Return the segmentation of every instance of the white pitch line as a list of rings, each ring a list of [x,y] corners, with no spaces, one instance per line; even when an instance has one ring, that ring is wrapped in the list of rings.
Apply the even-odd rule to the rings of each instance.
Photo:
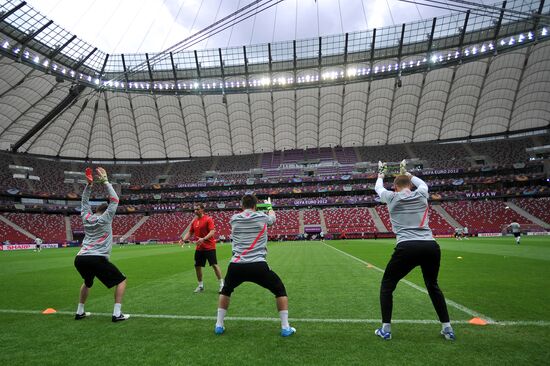
[[[290,318],[291,321],[299,323],[331,323],[374,324],[380,324],[380,319],[342,319],[320,318]],[[157,314],[136,314],[132,313],[130,318],[159,319],[190,320],[204,320],[215,321],[217,317],[213,316],[185,315]],[[550,327],[550,321],[536,320],[513,320],[509,321],[497,321],[490,324],[500,326],[533,326]],[[262,317],[226,317],[225,319],[231,321],[242,321],[251,322],[255,321],[266,322],[280,322],[280,318]],[[392,319],[392,323],[407,324],[440,324],[439,321],[431,319]],[[40,310],[28,310],[0,309],[0,314],[15,314],[38,315],[43,315]],[[111,317],[113,313],[99,313],[93,312],[90,316]],[[74,316],[74,312],[64,311],[58,311],[54,314]],[[452,324],[469,324],[468,320],[456,320]]]
[[[448,305],[453,307],[465,313],[474,317],[478,317],[483,319],[489,323],[498,323],[494,320],[485,315],[478,312],[447,298],[445,300]],[[325,243],[324,245],[337,251],[344,255],[345,255],[382,273],[384,273],[384,270],[350,254]],[[399,282],[402,282],[415,289],[423,293],[428,294],[428,292],[425,288],[421,287],[410,281],[403,279]]]

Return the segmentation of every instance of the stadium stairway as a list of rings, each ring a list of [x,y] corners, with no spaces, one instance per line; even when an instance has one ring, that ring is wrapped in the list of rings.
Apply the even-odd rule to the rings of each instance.
[[[406,144],[405,143],[404,148],[408,155],[411,159],[417,158],[417,155],[414,151],[410,145],[411,144]]]
[[[70,220],[70,216],[65,216],[64,219],[65,223],[66,239],[67,241],[71,241],[73,240],[73,236],[72,231]]]
[[[182,237],[189,231],[193,222],[193,220],[191,220],[188,225],[185,229],[181,234]]]
[[[0,221],[4,222],[7,225],[11,227],[15,230],[30,238],[34,240],[37,237],[32,234],[18,225],[14,223],[3,215],[0,215]]]
[[[219,158],[217,155],[215,158],[214,156],[211,166],[209,168],[210,171],[212,171],[216,170],[217,166],[218,166]]]
[[[137,230],[148,220],[149,216],[143,216],[128,232],[121,236],[120,240],[123,241],[127,239],[130,236]]]
[[[472,157],[478,155],[469,144],[463,144],[464,149],[468,152],[469,156]]]
[[[374,207],[369,207],[368,210],[375,224],[377,232],[386,232],[388,231],[386,227]]]
[[[507,201],[507,206],[509,207],[520,215],[524,217],[534,223],[540,226],[545,229],[550,229],[550,224],[542,220],[526,211],[512,202],[511,201]]]
[[[442,206],[438,205],[431,205],[432,208],[437,212],[438,212],[441,217],[446,221],[454,228],[458,227],[462,229],[463,227],[460,223],[453,218]]]
[[[304,217],[304,210],[299,210],[299,231],[300,233],[304,233],[305,232]]]
[[[363,160],[362,156],[361,155],[360,151],[358,147],[353,147],[355,154],[357,158],[357,162],[362,162]]]
[[[321,228],[324,233],[328,233],[328,232],[324,215],[322,208],[318,211],[320,212],[320,216]]]

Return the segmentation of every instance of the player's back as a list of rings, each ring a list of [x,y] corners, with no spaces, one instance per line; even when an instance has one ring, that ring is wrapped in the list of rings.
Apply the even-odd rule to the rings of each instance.
[[[406,190],[399,192],[392,192],[386,199],[390,216],[390,220],[392,224],[393,230],[397,237],[397,242],[413,240],[433,240],[432,232],[428,225],[429,221],[428,213],[429,209],[427,198],[427,192],[423,192],[419,190],[414,191]]]
[[[112,248],[112,221],[114,216],[106,215],[98,215],[89,213],[83,216],[83,224],[85,235],[83,240],[82,247],[78,255],[91,255],[110,256]]]
[[[230,221],[232,230],[231,234],[233,254],[232,262],[238,262],[243,263],[264,261],[267,253],[267,226],[272,225],[275,220],[275,216],[269,216],[264,213],[250,210],[246,210],[238,214],[233,215]]]

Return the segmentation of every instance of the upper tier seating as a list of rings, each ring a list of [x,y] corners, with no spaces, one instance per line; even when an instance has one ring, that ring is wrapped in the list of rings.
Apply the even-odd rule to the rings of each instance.
[[[214,169],[221,172],[227,172],[248,171],[258,167],[258,155],[252,155],[240,155],[236,156],[220,157],[214,159],[217,159],[217,163]]]

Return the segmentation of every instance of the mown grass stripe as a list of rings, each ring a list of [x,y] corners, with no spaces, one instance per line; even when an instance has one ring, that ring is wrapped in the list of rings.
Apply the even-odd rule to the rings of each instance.
[[[467,307],[447,298],[446,299],[446,303],[451,306],[465,313],[474,317],[478,317],[483,319],[490,323],[496,323],[496,321],[489,317],[485,315]],[[372,264],[365,261],[346,252],[325,243],[325,247],[326,246],[361,263],[365,265],[369,266],[379,272],[384,273],[384,270]],[[402,282],[415,289],[425,294],[429,294],[425,288],[421,287],[410,281],[403,279],[399,282]]]

